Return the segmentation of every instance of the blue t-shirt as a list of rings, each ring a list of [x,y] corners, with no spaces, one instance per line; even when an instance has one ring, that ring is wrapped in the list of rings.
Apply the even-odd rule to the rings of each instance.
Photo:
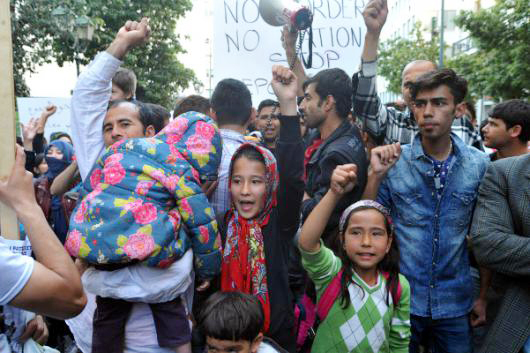
[[[6,244],[0,241],[0,305],[5,305],[12,301],[15,296],[22,290],[29,280],[34,268],[34,259],[28,256],[13,253]]]

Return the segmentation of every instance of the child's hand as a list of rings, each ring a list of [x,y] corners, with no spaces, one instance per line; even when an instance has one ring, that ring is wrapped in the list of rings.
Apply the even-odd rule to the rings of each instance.
[[[36,342],[42,345],[45,344],[48,338],[49,334],[48,328],[42,316],[37,314],[33,319],[28,322],[25,329],[23,333],[18,340],[21,342],[26,342],[29,338],[33,338]]]
[[[330,190],[336,194],[336,195],[341,196],[352,191],[356,184],[357,178],[356,171],[357,173],[357,166],[354,164],[346,164],[344,165],[340,165],[335,168],[331,177]]]
[[[272,69],[272,78],[271,85],[276,96],[277,96],[280,106],[280,112],[284,115],[297,115],[297,108],[296,101],[298,86],[298,80],[296,76],[289,68],[278,65],[274,65]]]

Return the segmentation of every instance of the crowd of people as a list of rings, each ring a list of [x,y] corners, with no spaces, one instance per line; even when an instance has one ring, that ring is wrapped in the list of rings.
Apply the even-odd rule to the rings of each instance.
[[[7,242],[0,240],[0,352],[29,352],[26,342],[36,342],[35,352],[144,352],[148,353],[259,352],[467,352],[530,353],[530,104],[518,98],[497,104],[478,128],[473,105],[468,102],[468,81],[453,70],[422,59],[409,63],[402,70],[402,101],[384,105],[378,96],[376,83],[379,36],[387,18],[386,0],[370,0],[362,13],[367,29],[359,70],[351,78],[342,68],[329,68],[308,77],[295,54],[296,33],[284,28],[282,40],[290,67],[273,65],[271,85],[277,100],[263,100],[255,110],[247,85],[229,77],[218,82],[210,99],[195,95],[178,99],[172,114],[162,106],[135,100],[136,78],[133,70],[120,67],[129,51],[148,42],[151,30],[147,19],[126,22],[106,51],[99,53],[80,75],[71,99],[71,133],[54,133],[47,142],[43,130],[57,108],[49,105],[40,117],[23,125],[12,174],[0,183],[0,200],[17,213],[22,239],[32,246],[33,257],[17,254]],[[33,311],[22,323],[13,317]]]

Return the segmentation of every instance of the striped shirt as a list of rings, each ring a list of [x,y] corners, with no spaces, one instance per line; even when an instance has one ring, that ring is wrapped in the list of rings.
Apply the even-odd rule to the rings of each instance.
[[[419,130],[411,111],[407,109],[404,113],[391,107],[387,107],[382,104],[377,93],[376,81],[377,61],[362,62],[360,71],[353,76],[353,88],[354,108],[356,116],[362,121],[364,129],[377,139],[383,138],[383,144],[390,144],[395,142],[399,142],[403,144],[408,144],[412,142],[415,135]],[[478,129],[473,126],[469,119],[464,117],[460,118],[455,118],[452,127],[452,132],[456,134],[459,138],[467,144],[483,150],[481,138]]]

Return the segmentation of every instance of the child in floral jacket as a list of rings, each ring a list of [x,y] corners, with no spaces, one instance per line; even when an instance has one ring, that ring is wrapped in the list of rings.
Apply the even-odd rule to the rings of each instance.
[[[210,279],[220,271],[220,258],[218,229],[213,210],[201,188],[204,182],[216,179],[218,166],[221,159],[221,140],[217,128],[211,119],[201,113],[189,112],[178,117],[153,138],[138,138],[119,141],[107,149],[83,184],[81,192],[82,200],[73,212],[65,247],[71,255],[84,260],[98,270],[112,271],[137,263],[151,267],[166,268],[183,257],[189,249],[193,250],[196,273],[199,279]],[[125,333],[109,330],[110,321],[129,312],[130,305],[122,300],[98,297],[94,321],[93,350],[109,351],[109,344],[114,344]],[[165,332],[171,337],[166,337],[157,329],[167,324],[171,327],[184,327],[183,323],[174,321],[174,312],[179,312],[185,322],[186,313],[181,310],[182,302],[177,298],[162,305],[158,303],[151,306],[160,346],[172,347],[183,342],[181,337],[172,337],[175,331]],[[155,310],[165,311],[166,315],[155,314]],[[157,318],[164,321],[162,326],[156,323]],[[122,351],[123,347],[113,347],[114,351]],[[123,329],[112,327],[119,331]]]

